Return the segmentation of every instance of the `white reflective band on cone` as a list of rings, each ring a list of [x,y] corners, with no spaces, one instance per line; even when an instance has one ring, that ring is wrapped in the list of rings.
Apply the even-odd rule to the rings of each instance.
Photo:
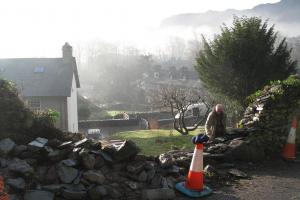
[[[287,143],[291,144],[295,144],[296,134],[296,129],[295,128],[291,128],[290,132],[288,136]]]
[[[190,171],[197,172],[202,172],[203,170],[203,149],[199,149],[195,148],[194,151],[193,157],[190,167]]]

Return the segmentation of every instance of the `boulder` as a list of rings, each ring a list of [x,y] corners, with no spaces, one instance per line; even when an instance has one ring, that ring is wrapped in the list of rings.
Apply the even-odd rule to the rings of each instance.
[[[71,167],[67,167],[61,164],[59,165],[58,166],[58,172],[57,172],[60,179],[63,183],[72,183],[73,180],[79,175],[79,171],[76,169]]]
[[[62,190],[63,189],[67,187],[67,185],[65,184],[53,184],[49,185],[43,185],[42,188],[44,190],[52,192],[56,194],[59,194]]]
[[[26,191],[24,196],[24,200],[54,200],[54,195],[55,197],[54,193],[48,191],[38,190],[30,190]]]
[[[210,165],[207,165],[204,169],[203,171],[205,175],[205,177],[210,178],[218,178],[219,176],[218,172],[215,168]]]
[[[57,148],[60,149],[72,148],[73,147],[72,143],[74,143],[72,141],[69,141],[65,142],[59,145]]]
[[[130,189],[135,190],[139,189],[139,184],[137,182],[131,181],[126,181],[124,182]]]
[[[105,182],[105,178],[103,174],[102,175],[101,171],[94,171],[90,170],[83,173],[83,178],[89,181],[89,182],[99,184],[103,184]]]
[[[247,178],[248,176],[246,173],[241,171],[237,169],[230,169],[228,172],[229,174],[238,178]]]
[[[48,169],[48,167],[46,166],[37,166],[35,172],[35,176],[39,182],[43,183],[45,179]]]
[[[95,163],[94,167],[95,169],[99,169],[105,165],[106,164],[105,161],[102,156],[99,155],[95,157]],[[111,160],[112,162],[112,159]]]
[[[81,163],[84,167],[85,169],[89,170],[94,169],[95,161],[95,156],[93,154],[89,154],[89,151],[85,149],[82,149],[79,154],[81,162]]]
[[[27,146],[25,145],[16,145],[13,150],[12,153],[14,156],[18,156],[23,152],[27,150]]]
[[[33,148],[29,148],[25,151],[21,152],[19,156],[18,157],[22,159],[32,159],[43,160],[44,158],[44,157],[40,152],[36,151],[36,152],[30,150]]]
[[[157,173],[157,175],[156,173],[152,179],[150,184],[152,188],[161,188],[162,178],[163,178],[162,175],[161,175]]]
[[[11,179],[7,179],[6,182],[7,184],[15,189],[20,190],[24,190],[26,185],[25,180],[22,178],[14,178],[16,179],[9,178]]]
[[[33,169],[26,161],[16,158],[13,159],[13,160],[9,162],[8,169],[11,171],[19,173],[26,175],[33,174],[34,170]]]
[[[253,142],[251,143],[248,141],[246,141],[238,139],[235,139],[231,141],[228,146],[228,150],[225,152],[226,156],[226,157],[231,158],[238,160],[245,161],[256,161],[254,162],[262,161],[265,157],[264,148],[263,146]]]
[[[47,144],[48,140],[49,139],[43,138],[37,137],[39,138],[37,138],[33,141],[28,144],[29,146],[33,146],[38,148],[42,148]]]
[[[91,200],[98,200],[102,198],[100,197],[106,196],[108,194],[107,189],[103,186],[98,186],[100,185],[96,186],[95,186],[90,189],[89,188],[88,195],[89,196]]]
[[[58,148],[58,147],[62,142],[59,140],[55,138],[54,139],[50,139],[47,144],[48,145],[53,148]]]
[[[83,139],[74,143],[74,147],[81,147],[85,145],[87,143],[88,139],[86,138]]]
[[[110,154],[100,151],[97,152],[99,152],[99,156],[100,154],[102,158],[107,162],[112,163],[113,161],[113,159],[110,155]]]
[[[123,194],[119,191],[120,187],[118,184],[115,183],[110,185],[105,186],[108,192],[108,195],[115,199],[119,199],[125,194]]]
[[[62,194],[63,197],[70,200],[79,200],[84,199],[87,193],[87,192],[83,190],[67,189],[63,189]]]
[[[155,175],[156,171],[155,169],[152,169],[148,171],[147,174],[147,182],[151,182]]]
[[[47,173],[45,175],[44,179],[43,179],[46,184],[52,184],[58,182],[59,178],[57,167],[58,166],[51,166],[47,171]]]
[[[176,183],[178,182],[174,177],[170,176],[171,177],[167,177],[167,183],[169,188],[174,188]]]
[[[176,174],[180,172],[180,167],[177,166],[177,165],[173,165],[165,171],[169,174]]]
[[[5,159],[0,157],[0,167],[3,168],[7,167],[8,165],[8,160]]]
[[[165,154],[161,154],[159,157],[159,163],[162,168],[167,168],[172,166],[173,164],[173,158],[170,154],[166,153]]]
[[[139,149],[134,142],[126,140],[117,148],[115,153],[113,157],[114,157],[114,160],[118,162],[128,160],[132,158],[137,155],[137,154],[140,150]]]
[[[51,161],[55,162],[60,161],[64,159],[65,159],[66,155],[67,155],[68,151],[64,150],[57,150],[57,149],[53,151],[48,154],[48,157]]]
[[[147,180],[147,173],[144,171],[143,171],[139,174],[138,178],[139,182],[146,182]]]
[[[77,161],[73,159],[64,159],[66,160],[62,160],[61,163],[66,166],[69,167],[73,167],[77,165]]]
[[[136,161],[129,163],[127,166],[127,171],[131,173],[135,173],[136,174],[142,171],[146,163],[142,161]]]
[[[16,145],[14,141],[13,142],[10,138],[6,138],[1,140],[0,141],[0,155],[6,155],[11,152]]]

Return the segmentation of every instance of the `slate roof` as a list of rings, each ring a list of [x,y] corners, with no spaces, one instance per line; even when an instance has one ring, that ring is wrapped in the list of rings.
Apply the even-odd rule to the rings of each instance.
[[[74,73],[77,88],[81,87],[80,86],[77,69],[75,58],[73,57],[70,63],[64,62],[63,58],[22,58],[4,59],[0,59],[0,77],[15,82],[17,86],[20,91],[22,96],[71,96],[71,91],[73,75]]]

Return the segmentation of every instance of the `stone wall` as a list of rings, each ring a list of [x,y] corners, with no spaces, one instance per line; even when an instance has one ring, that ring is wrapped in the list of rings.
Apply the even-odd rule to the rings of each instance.
[[[300,95],[300,80],[298,76],[290,76],[289,78],[283,81],[277,81],[268,85],[248,98],[249,104],[244,114],[244,118],[240,121],[239,126],[244,128],[251,129],[252,133],[247,140],[253,147],[261,149],[261,153],[269,156],[274,155],[278,155],[286,141],[291,125],[291,121],[294,116],[298,116],[299,121]]]
[[[9,199],[14,200],[102,200],[142,200],[177,199],[187,199],[183,195],[175,191],[174,185],[179,182],[185,181],[194,151],[173,150],[158,156],[146,156],[138,154],[139,148],[131,141],[119,141],[112,143],[85,138],[81,140],[71,141],[62,141],[55,139],[47,140],[49,139],[39,137],[27,144],[18,145],[8,137],[0,141],[0,174],[4,179],[5,186],[4,191],[9,194]],[[213,153],[204,153],[204,164],[214,164],[215,168],[211,166],[206,166],[204,170],[206,182],[213,188],[219,187],[224,185],[239,178],[245,178],[246,175],[235,168],[235,164],[228,161],[225,157],[220,154],[214,154],[215,148],[209,150],[205,146],[205,150]],[[223,145],[219,145],[223,150]],[[226,160],[227,163],[221,164]]]

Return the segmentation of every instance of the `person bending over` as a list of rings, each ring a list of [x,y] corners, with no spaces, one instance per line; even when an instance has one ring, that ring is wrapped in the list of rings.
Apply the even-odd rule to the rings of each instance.
[[[205,126],[205,130],[206,134],[209,138],[209,141],[213,141],[216,137],[222,137],[225,135],[226,131],[226,114],[224,111],[224,106],[221,104],[217,104],[209,114],[206,121]]]

